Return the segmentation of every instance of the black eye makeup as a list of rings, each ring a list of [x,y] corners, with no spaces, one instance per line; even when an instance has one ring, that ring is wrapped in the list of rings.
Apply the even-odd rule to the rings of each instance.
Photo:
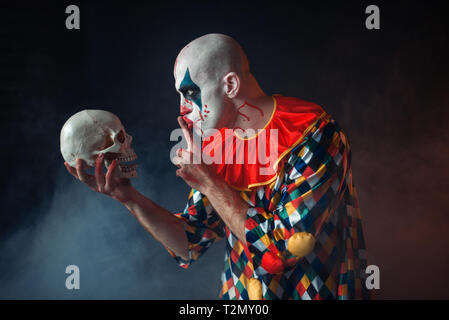
[[[197,85],[191,80],[189,70],[187,67],[186,72],[184,78],[181,83],[180,86],[179,90],[183,95],[185,99],[192,101],[200,108],[200,112],[202,110],[201,93],[201,91],[198,85]]]
[[[194,101],[197,99],[198,99],[200,92],[197,88],[191,87],[183,87],[179,89],[179,90],[183,95],[186,99]]]

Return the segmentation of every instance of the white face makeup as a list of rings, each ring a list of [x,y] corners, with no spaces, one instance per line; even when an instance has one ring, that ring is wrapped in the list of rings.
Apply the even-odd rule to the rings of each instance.
[[[198,64],[200,59],[196,59],[195,63],[188,63],[189,59],[184,56],[179,57],[175,65],[175,86],[180,95],[180,112],[187,124],[194,129],[197,135],[207,136],[207,130],[213,128],[217,129],[221,121],[225,107],[225,97],[219,80],[204,72],[198,75],[198,67],[194,64]]]
[[[220,129],[232,126],[236,118],[234,105],[236,101],[232,101],[236,96],[236,92],[230,93],[229,84],[225,79],[232,72],[238,75],[242,72],[249,73],[249,65],[245,53],[237,42],[230,37],[222,34],[207,34],[194,40],[184,47],[178,55],[174,68],[175,87],[180,94],[180,102],[181,114],[186,122],[193,128],[196,134],[206,137],[214,133],[208,129]]]

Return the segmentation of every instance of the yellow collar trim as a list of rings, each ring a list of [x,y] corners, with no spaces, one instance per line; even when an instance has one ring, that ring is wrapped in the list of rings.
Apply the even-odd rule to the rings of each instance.
[[[293,149],[297,146],[310,131],[316,124],[319,121],[324,118],[328,114],[324,111],[303,133],[299,139],[280,155],[278,159],[275,163],[273,167],[274,171],[276,171],[278,165],[281,160]],[[240,188],[230,185],[233,189],[240,191],[252,191],[252,188],[261,186],[269,184],[276,180],[280,174],[276,174],[275,176],[268,180],[263,182],[254,183],[249,185],[248,188]]]

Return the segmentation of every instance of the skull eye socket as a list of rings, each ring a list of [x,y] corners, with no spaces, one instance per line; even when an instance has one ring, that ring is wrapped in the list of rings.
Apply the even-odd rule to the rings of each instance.
[[[124,143],[125,141],[125,134],[123,130],[122,130],[118,133],[117,138],[120,143]]]
[[[106,149],[110,147],[114,144],[114,142],[111,137],[112,136],[107,135],[106,137],[105,135],[105,139],[103,145],[96,149],[99,151]]]

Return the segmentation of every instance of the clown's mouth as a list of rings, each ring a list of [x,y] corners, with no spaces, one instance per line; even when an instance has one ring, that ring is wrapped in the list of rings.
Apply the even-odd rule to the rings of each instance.
[[[109,165],[114,161],[112,160],[117,160],[120,173],[120,177],[125,178],[137,177],[137,164],[133,163],[129,163],[136,160],[137,156],[134,151],[131,151],[127,153],[105,153],[105,166],[109,169]]]

